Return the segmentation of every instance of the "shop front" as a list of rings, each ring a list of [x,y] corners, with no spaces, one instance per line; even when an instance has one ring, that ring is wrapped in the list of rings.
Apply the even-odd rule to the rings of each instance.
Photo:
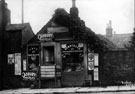
[[[59,79],[61,85],[64,86],[81,86],[85,84],[86,83],[84,83],[87,70],[87,62],[85,60],[86,56],[87,58],[86,51],[86,44],[82,42],[75,42],[70,41],[66,42],[53,42],[41,43],[41,79],[44,78],[52,78]],[[47,68],[47,66],[50,67],[52,67],[52,69]],[[53,70],[53,65],[55,69]],[[57,80],[56,82],[58,82]]]
[[[32,71],[36,70],[36,68],[31,69],[33,68],[29,64],[32,64],[31,61],[35,60],[35,66],[38,66],[39,72],[40,83],[41,87],[64,87],[85,86],[89,86],[93,85],[94,79],[94,68],[95,70],[94,62],[95,54],[91,52],[89,48],[88,49],[88,44],[84,41],[73,40],[71,37],[72,36],[68,36],[69,31],[68,30],[66,27],[54,27],[50,29],[50,26],[47,30],[52,32],[42,33],[44,34],[38,34],[38,50],[39,50],[38,54],[27,54],[29,55],[27,60],[28,60],[28,66],[27,68]],[[36,51],[36,48],[32,48],[33,50],[35,49]]]

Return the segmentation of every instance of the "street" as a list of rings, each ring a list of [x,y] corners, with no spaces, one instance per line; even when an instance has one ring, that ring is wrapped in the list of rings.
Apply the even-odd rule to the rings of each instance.
[[[135,91],[129,91],[127,92],[103,92],[91,93],[65,93],[68,94],[135,94]],[[57,94],[57,93],[56,92],[56,94]]]

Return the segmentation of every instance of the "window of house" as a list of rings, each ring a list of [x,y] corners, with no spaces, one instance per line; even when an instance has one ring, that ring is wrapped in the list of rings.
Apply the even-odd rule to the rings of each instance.
[[[82,71],[84,69],[83,64],[83,59],[84,59],[83,55],[84,57],[83,52],[83,43],[70,43],[68,44],[61,44],[62,54],[62,70],[65,72],[78,71]]]

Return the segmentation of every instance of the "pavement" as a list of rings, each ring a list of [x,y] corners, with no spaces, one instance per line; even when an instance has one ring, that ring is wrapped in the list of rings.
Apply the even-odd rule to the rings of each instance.
[[[57,94],[61,93],[59,94],[70,93],[90,93],[105,92],[121,92],[125,91],[123,92],[130,91],[135,91],[135,86],[109,86],[105,87],[78,87],[62,88],[53,88],[37,89],[23,88],[17,89],[13,89],[0,91],[0,94]]]

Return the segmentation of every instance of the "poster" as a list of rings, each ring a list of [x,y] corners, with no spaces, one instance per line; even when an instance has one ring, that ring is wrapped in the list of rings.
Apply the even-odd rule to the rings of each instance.
[[[94,53],[88,53],[88,61],[93,61],[94,63]]]
[[[8,54],[8,64],[14,64],[15,60],[14,62],[14,54]]]
[[[99,66],[99,58],[98,53],[95,53],[94,58],[95,66]]]
[[[90,62],[89,60],[88,65],[88,70],[94,70],[94,62],[92,61]]]
[[[99,80],[98,67],[96,68],[94,68],[94,81],[98,81]]]
[[[23,59],[23,71],[26,71],[26,59]]]
[[[21,75],[21,53],[15,53],[15,75]]]
[[[23,80],[30,80],[34,81],[37,75],[35,72],[31,71],[24,71],[23,70],[22,75]]]

